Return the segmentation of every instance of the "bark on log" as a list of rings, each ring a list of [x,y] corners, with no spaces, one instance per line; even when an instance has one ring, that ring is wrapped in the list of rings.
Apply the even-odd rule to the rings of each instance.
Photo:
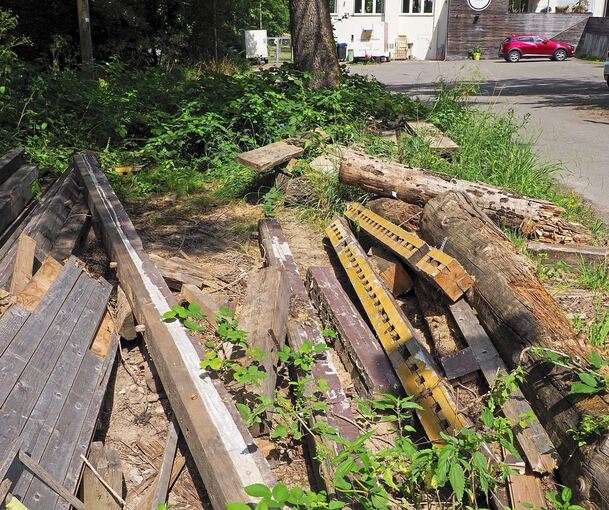
[[[419,220],[422,213],[422,207],[399,200],[391,198],[377,198],[364,204],[371,210],[377,214],[403,228],[410,230],[418,230],[419,226]]]
[[[421,234],[429,242],[438,245],[444,242],[445,251],[459,260],[476,279],[469,298],[509,369],[519,363],[521,351],[529,345],[559,350],[572,357],[584,357],[591,351],[590,346],[578,340],[568,320],[537,278],[534,269],[527,259],[518,252],[506,237],[477,206],[477,201],[466,194],[451,192],[428,201],[421,219]],[[609,412],[609,398],[598,396],[579,398],[568,393],[574,375],[549,364],[537,363],[525,358],[522,363],[528,373],[527,382],[522,389],[563,460],[560,470],[562,481],[572,487],[579,499],[586,502],[586,508],[606,508],[609,503],[609,439],[605,438],[594,448],[579,449],[568,430],[577,426],[583,414],[605,414]]]
[[[549,239],[556,242],[584,242],[590,240],[590,235],[583,226],[566,220],[561,217],[563,209],[549,202],[515,194],[494,186],[457,179],[447,175],[411,167],[388,161],[382,160],[355,151],[345,151],[342,158],[339,175],[340,182],[386,197],[397,198],[410,203],[422,205],[436,196],[450,191],[467,192],[475,199],[476,205],[496,223],[511,228],[516,228],[528,236]]]

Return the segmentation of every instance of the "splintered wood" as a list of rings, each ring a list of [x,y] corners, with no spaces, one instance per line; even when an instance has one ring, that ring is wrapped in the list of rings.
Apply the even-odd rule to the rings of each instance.
[[[236,157],[237,162],[262,172],[269,170],[277,166],[287,162],[294,158],[298,158],[304,154],[304,148],[284,141],[279,141],[241,154]]]
[[[351,203],[344,213],[355,225],[398,256],[413,270],[430,281],[443,291],[453,302],[472,286],[473,278],[466,272],[458,261],[439,250],[431,247],[414,233],[408,232],[359,204]]]
[[[459,150],[459,145],[441,131],[441,130],[431,123],[423,121],[409,121],[405,124],[411,133],[423,139],[429,146],[432,150],[442,153],[441,154],[455,152]]]

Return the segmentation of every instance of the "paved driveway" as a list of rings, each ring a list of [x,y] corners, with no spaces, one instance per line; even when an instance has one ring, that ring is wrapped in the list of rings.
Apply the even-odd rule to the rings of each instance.
[[[513,108],[518,114],[530,114],[529,131],[538,138],[536,145],[539,156],[564,163],[565,170],[560,177],[565,184],[583,194],[596,208],[603,219],[609,222],[609,90],[602,74],[602,65],[572,59],[565,62],[553,62],[548,60],[522,61],[516,64],[509,64],[502,60],[490,61],[433,61],[399,62],[366,66],[352,66],[352,72],[375,76],[393,90],[423,97],[434,93],[434,85],[438,80],[473,79],[482,80],[481,94],[476,101],[497,109]]]

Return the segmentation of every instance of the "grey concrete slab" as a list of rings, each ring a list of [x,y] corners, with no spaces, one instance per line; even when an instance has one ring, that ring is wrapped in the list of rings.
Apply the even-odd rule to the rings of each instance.
[[[476,80],[481,82],[480,94],[474,99],[482,106],[503,110],[513,108],[518,115],[529,115],[528,133],[536,138],[536,149],[540,157],[562,163],[565,167],[559,179],[569,187],[581,193],[598,211],[601,218],[609,222],[609,88],[603,77],[602,65],[574,59],[563,62],[544,60],[525,60],[513,65],[502,60],[464,61],[412,61],[350,67],[352,72],[373,76],[394,90],[423,98],[434,96],[437,80]]]

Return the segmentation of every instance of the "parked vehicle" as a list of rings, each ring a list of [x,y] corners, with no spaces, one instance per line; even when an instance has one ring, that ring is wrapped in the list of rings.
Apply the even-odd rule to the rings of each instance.
[[[608,51],[607,58],[607,59],[604,66],[604,77],[607,82],[607,83],[609,87],[609,53]]]
[[[504,58],[508,62],[516,63],[522,58],[550,58],[551,60],[562,61],[573,55],[575,47],[567,43],[558,41],[553,41],[535,34],[526,34],[524,35],[513,35],[504,39],[500,46],[499,52],[499,56]]]

